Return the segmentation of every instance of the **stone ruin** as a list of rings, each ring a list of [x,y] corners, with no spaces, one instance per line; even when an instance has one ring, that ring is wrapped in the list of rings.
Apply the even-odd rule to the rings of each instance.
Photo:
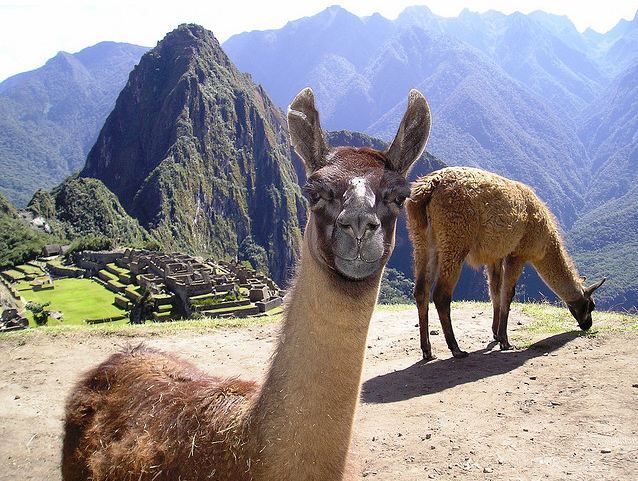
[[[77,262],[79,266],[97,275],[101,269],[108,269],[109,263],[131,273],[125,284],[134,283],[155,296],[170,297],[173,306],[171,318],[189,318],[196,312],[209,316],[244,316],[264,313],[282,304],[283,291],[269,278],[236,262],[216,262],[210,259],[203,261],[187,254],[171,253],[133,249],[105,252],[89,252],[81,255]],[[242,289],[249,295],[244,299],[238,298]],[[169,319],[168,315],[163,315],[161,319]],[[155,316],[156,321],[161,316]]]
[[[28,327],[28,320],[24,317],[19,315],[18,310],[13,308],[3,310],[0,320],[0,332],[5,332],[9,331],[27,329]]]

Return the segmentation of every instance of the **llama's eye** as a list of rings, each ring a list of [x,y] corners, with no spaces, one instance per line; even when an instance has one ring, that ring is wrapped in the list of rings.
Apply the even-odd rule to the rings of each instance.
[[[402,208],[406,199],[406,197],[402,196],[397,196],[394,201],[396,205],[400,208]]]
[[[329,202],[334,199],[334,192],[330,189],[323,188],[321,187],[317,188],[317,186],[306,185],[303,190],[306,195],[312,206],[320,205],[324,201]]]

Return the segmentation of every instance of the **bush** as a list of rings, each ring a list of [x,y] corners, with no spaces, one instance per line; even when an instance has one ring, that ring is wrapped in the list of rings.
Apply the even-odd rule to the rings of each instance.
[[[162,247],[160,243],[158,241],[154,240],[149,240],[145,242],[144,242],[142,246],[143,250],[154,251],[160,251]]]
[[[254,270],[267,273],[269,272],[268,261],[268,257],[265,249],[261,246],[255,243],[252,237],[248,236],[240,243],[238,250],[238,261],[248,261]]]
[[[406,277],[402,272],[391,268],[386,268],[382,279],[378,302],[381,304],[396,304],[413,303],[413,298],[414,282]]]
[[[50,302],[43,303],[39,303],[31,301],[27,303],[26,308],[33,313],[33,317],[35,322],[37,326],[43,326],[47,324],[50,312],[47,308],[50,304]]]

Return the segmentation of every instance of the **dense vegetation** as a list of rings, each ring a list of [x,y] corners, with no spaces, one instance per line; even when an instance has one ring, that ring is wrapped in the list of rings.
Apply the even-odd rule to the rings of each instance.
[[[211,32],[195,25],[183,25],[169,34],[152,50],[144,55],[130,76],[89,155],[81,176],[99,179],[116,195],[124,208],[167,248],[220,257],[235,257],[242,242],[248,237],[265,251],[270,272],[278,282],[285,278],[292,266],[300,244],[300,222],[305,212],[305,204],[292,169],[284,115],[269,99],[264,91],[234,67]]]
[[[383,275],[378,301],[381,304],[409,304],[413,303],[413,299],[414,281],[406,277],[404,273],[395,269],[390,268],[386,268]]]
[[[55,232],[60,236],[71,240],[85,236],[103,236],[111,239],[115,244],[135,245],[140,244],[149,239],[149,235],[138,223],[125,212],[116,196],[106,188],[102,182],[96,179],[81,178],[74,176],[69,178],[50,192],[46,192],[42,190],[37,191],[27,208],[35,215],[40,215],[47,219]]]
[[[20,216],[18,212],[8,201],[5,197],[0,194],[0,269],[13,266],[33,259],[40,254],[44,245],[51,243],[55,240],[53,237],[39,230],[33,228]]]

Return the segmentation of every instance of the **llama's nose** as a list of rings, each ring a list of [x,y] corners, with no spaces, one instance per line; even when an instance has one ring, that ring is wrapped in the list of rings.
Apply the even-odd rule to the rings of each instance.
[[[358,240],[362,239],[369,233],[373,233],[379,228],[380,224],[379,218],[373,213],[357,211],[351,212],[347,212],[343,211],[339,216],[337,220],[337,224],[345,232]]]

